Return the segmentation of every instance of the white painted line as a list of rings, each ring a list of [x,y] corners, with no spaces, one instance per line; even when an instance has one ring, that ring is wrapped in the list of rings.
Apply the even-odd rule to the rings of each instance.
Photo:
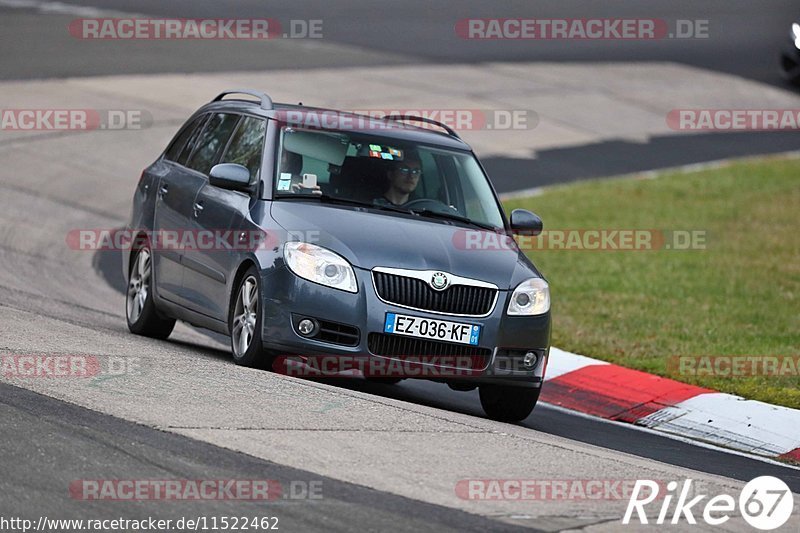
[[[800,447],[800,410],[777,406],[724,393],[710,393],[699,395],[679,403],[674,406],[665,408],[639,420],[637,423],[660,431],[678,434],[756,454],[778,456]]]
[[[544,193],[550,188],[541,186],[540,187],[536,187],[525,189],[498,194],[500,201],[505,201],[515,199],[517,198],[534,197],[540,196]]]
[[[607,419],[572,410],[542,401],[540,405],[560,412],[566,414],[583,418],[647,433],[661,437],[689,444],[703,448],[743,457],[769,464],[795,470],[800,471],[800,466],[797,466],[766,457],[719,446],[711,443],[699,441],[695,439],[675,434],[667,433],[659,431],[646,427]]]
[[[545,381],[549,380],[589,365],[606,365],[610,363],[565,351],[555,347],[551,347],[545,377]]]
[[[664,435],[677,436],[689,442],[704,443],[727,450],[734,450],[749,456],[768,456],[777,457],[800,447],[800,410],[777,406],[724,393],[713,392],[701,394],[672,406],[660,410],[636,421],[636,426]],[[545,382],[589,365],[610,364],[603,361],[551,347]],[[566,410],[600,420],[606,419],[570,410]],[[630,423],[621,423],[629,427]]]
[[[89,18],[98,17],[123,17],[142,18],[144,15],[107,9],[83,6],[54,1],[38,0],[0,0],[0,7],[20,9],[34,9],[43,14],[70,15]]]

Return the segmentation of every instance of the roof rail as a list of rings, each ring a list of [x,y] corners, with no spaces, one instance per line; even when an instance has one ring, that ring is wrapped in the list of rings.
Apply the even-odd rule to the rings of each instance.
[[[261,104],[261,109],[270,110],[274,109],[273,102],[270,96],[263,92],[249,89],[235,89],[222,92],[218,96],[214,98],[214,102],[223,100],[224,97],[231,94],[245,94],[259,99]]]
[[[457,133],[450,127],[442,123],[429,118],[412,115],[406,115],[398,114],[396,115],[386,115],[382,117],[382,119],[399,121],[402,120],[422,122],[438,126],[444,129],[451,136],[460,139]]]

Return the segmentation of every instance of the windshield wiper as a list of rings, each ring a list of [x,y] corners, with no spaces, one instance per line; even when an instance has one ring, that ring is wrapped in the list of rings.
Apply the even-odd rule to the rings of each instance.
[[[279,197],[282,199],[313,199],[320,200],[321,202],[355,206],[396,212],[412,215],[416,213],[410,210],[395,206],[382,204],[378,204],[345,198],[328,195],[310,194],[297,194],[293,195],[283,195]]]
[[[420,216],[424,216],[432,218],[439,218],[460,221],[460,222],[476,226],[488,230],[496,232],[500,229],[490,224],[476,221],[464,216],[453,213],[448,213],[427,209],[416,209],[412,211]]]
[[[426,209],[414,209],[412,210],[401,207],[388,204],[379,204],[328,195],[312,194],[294,194],[292,195],[281,195],[280,199],[315,199],[321,202],[355,206],[395,212],[433,218],[439,218],[447,220],[453,220],[478,227],[495,232],[501,229],[486,223],[475,221],[465,216]]]
[[[413,212],[405,208],[389,205],[373,203],[339,197],[336,197],[328,195],[315,195],[322,201],[333,203],[363,207],[381,210],[385,210],[407,214],[413,214]]]

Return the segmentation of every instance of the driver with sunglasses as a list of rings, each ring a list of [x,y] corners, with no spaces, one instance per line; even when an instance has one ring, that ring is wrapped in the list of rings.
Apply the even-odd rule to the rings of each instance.
[[[422,171],[420,161],[415,154],[407,153],[404,161],[396,161],[392,164],[392,168],[387,172],[388,182],[388,188],[384,193],[382,197],[375,199],[374,203],[381,205],[402,205],[408,202],[411,194],[417,188]]]

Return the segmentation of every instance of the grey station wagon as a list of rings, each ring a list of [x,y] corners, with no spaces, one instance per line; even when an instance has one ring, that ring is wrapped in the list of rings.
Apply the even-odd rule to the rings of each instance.
[[[177,319],[229,336],[235,363],[248,366],[316,369],[323,371],[359,368],[361,376],[390,383],[406,378],[432,379],[463,391],[478,389],[482,406],[491,418],[515,422],[529,416],[537,402],[550,352],[550,286],[516,244],[512,234],[537,235],[543,227],[539,216],[517,209],[507,219],[486,173],[469,146],[448,126],[422,117],[371,117],[298,105],[275,104],[267,94],[250,90],[225,91],[193,114],[154,163],[145,169],[136,188],[128,231],[135,237],[123,255],[128,329],[134,333],[162,339],[169,336]]]

